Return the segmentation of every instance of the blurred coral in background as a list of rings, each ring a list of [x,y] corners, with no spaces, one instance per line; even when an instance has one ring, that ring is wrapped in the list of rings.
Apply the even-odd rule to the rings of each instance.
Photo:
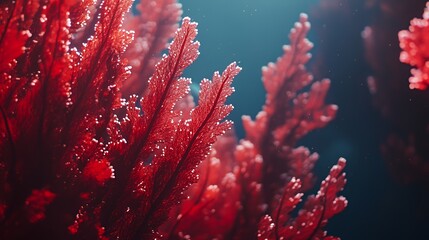
[[[343,134],[342,139],[353,139],[351,144],[358,149],[350,155],[344,154],[349,159],[359,159],[359,161],[350,161],[348,189],[357,193],[346,192],[350,201],[359,205],[350,205],[346,214],[356,222],[343,237],[347,239],[427,239],[429,235],[424,229],[428,222],[429,208],[427,203],[429,198],[428,178],[429,174],[429,127],[429,98],[425,76],[427,56],[427,17],[425,11],[426,0],[321,0],[320,5],[312,12],[314,27],[319,38],[315,43],[319,50],[316,54],[318,69],[312,72],[332,78],[331,95],[341,110],[333,124]],[[351,225],[344,225],[339,228],[344,228]]]
[[[215,72],[211,80],[205,79],[201,82],[198,103],[194,103],[190,93],[191,80],[183,77],[182,72],[198,58],[197,24],[185,16],[179,29],[177,23],[181,15],[181,6],[174,1],[143,0],[137,6],[138,16],[128,12],[131,0],[77,1],[63,0],[41,1],[16,0],[0,2],[0,220],[0,235],[2,239],[153,239],[157,238],[180,239],[338,239],[327,235],[325,228],[328,220],[346,207],[347,201],[339,193],[345,185],[345,160],[341,158],[322,183],[317,194],[308,196],[299,211],[293,210],[302,200],[304,192],[312,188],[316,179],[312,172],[319,155],[297,144],[298,140],[314,129],[322,128],[335,117],[337,106],[324,104],[330,81],[324,80],[313,83],[308,91],[303,91],[313,80],[305,68],[312,45],[306,38],[310,25],[303,13],[290,34],[290,45],[284,47],[284,55],[263,69],[263,80],[267,95],[265,105],[254,121],[247,117],[243,118],[247,136],[237,143],[230,121],[224,119],[234,107],[225,103],[234,90],[230,84],[241,69],[233,62],[221,73]],[[161,55],[171,37],[167,54]]]
[[[423,14],[423,19],[412,17],[422,14],[425,5],[424,1],[415,0],[407,3],[400,1],[375,1],[373,8],[379,7],[381,11],[363,32],[364,41],[366,46],[366,52],[368,61],[373,70],[373,74],[369,77],[368,82],[374,98],[375,103],[383,115],[393,127],[387,141],[383,144],[382,149],[385,160],[396,179],[405,184],[420,184],[424,189],[428,182],[429,170],[429,163],[424,159],[429,159],[429,134],[428,130],[429,117],[427,105],[429,97],[425,91],[418,91],[414,89],[425,90],[427,86],[427,63],[428,57],[427,50],[428,29],[427,13]],[[409,65],[413,66],[410,78],[410,70]],[[409,90],[406,82],[409,77]],[[408,65],[401,64],[400,60]],[[409,26],[409,30],[403,30]],[[395,45],[391,45],[392,41]]]
[[[410,86],[409,84],[410,89],[426,90],[429,84],[429,2],[427,2],[423,14],[422,18],[415,18],[410,21],[410,25],[408,30],[401,30],[398,34],[401,50],[400,57],[400,61],[413,67],[411,70],[411,77],[409,78]],[[429,153],[427,153],[427,148],[429,145],[429,119],[425,118],[428,122],[423,123],[421,137],[417,140],[413,135],[410,139],[408,145],[401,143],[401,140],[394,139],[390,139],[391,142],[390,145],[395,145],[400,147],[397,152],[392,153],[392,155],[397,154],[402,157],[404,163],[401,164],[401,160],[398,161],[399,165],[407,169],[406,174],[412,175],[421,182],[426,183],[428,182],[429,174],[429,163],[426,159],[429,157]],[[416,144],[424,146],[416,148]]]
[[[429,12],[429,3],[426,4],[426,9],[424,10],[423,19],[417,18],[411,19],[409,30],[403,30],[399,32],[398,37],[399,35],[400,46],[402,50],[400,57],[401,62],[409,64],[417,68],[411,69],[412,76],[409,81],[410,81],[410,88],[414,90],[414,88],[423,90],[426,89],[429,82]]]

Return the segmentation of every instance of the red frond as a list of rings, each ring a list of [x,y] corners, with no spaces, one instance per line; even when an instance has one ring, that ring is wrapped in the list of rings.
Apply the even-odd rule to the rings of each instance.
[[[302,91],[313,79],[305,68],[312,44],[305,38],[310,26],[304,14],[290,33],[291,46],[284,46],[284,55],[263,69],[263,82],[268,95],[265,104],[255,121],[243,119],[248,138],[238,144],[231,128],[233,123],[225,119],[234,107],[225,102],[234,91],[231,83],[241,69],[234,61],[221,73],[215,72],[211,80],[202,79],[197,106],[189,94],[191,80],[182,77],[183,71],[198,58],[197,24],[185,17],[179,30],[176,23],[181,14],[181,7],[176,0],[142,0],[136,9],[141,13],[137,16],[127,15],[129,22],[123,27],[123,19],[132,4],[132,0],[63,0],[29,1],[18,0],[0,2],[0,183],[0,238],[11,239],[49,238],[62,239],[157,239],[161,238],[226,239],[280,239],[334,239],[323,232],[327,220],[345,208],[347,201],[338,195],[345,183],[344,160],[340,160],[323,182],[317,195],[309,197],[295,219],[293,210],[301,200],[304,191],[310,188],[314,181],[312,170],[318,155],[296,145],[297,141],[313,130],[324,126],[334,118],[337,108],[324,103],[329,86],[328,79],[314,83],[308,92]],[[166,54],[158,58],[170,37],[174,37]],[[129,100],[121,99],[121,93],[137,93],[143,96],[132,95]],[[128,27],[135,31],[135,43],[133,32],[123,30]]]
[[[292,224],[288,225],[293,227],[294,231],[292,234],[290,239],[320,239],[331,238],[327,236],[324,228],[327,224],[328,220],[340,212],[344,210],[347,205],[347,200],[342,196],[337,195],[343,190],[346,182],[345,175],[343,171],[347,161],[343,158],[339,158],[337,164],[332,167],[329,174],[321,184],[318,193],[314,196],[309,196],[305,203],[303,208],[299,211],[298,215]]]
[[[316,153],[311,153],[309,149],[301,146],[296,148],[292,149],[286,159],[294,159],[290,164],[290,168],[287,174],[301,180],[302,188],[302,192],[309,190],[314,186],[315,178],[313,171],[314,166],[319,159],[319,155]]]
[[[197,33],[197,24],[190,21],[188,18],[183,19],[181,28],[177,31],[174,39],[169,48],[169,54],[164,56],[160,62],[156,65],[155,71],[149,81],[148,90],[140,102],[143,112],[142,116],[139,115],[139,109],[128,108],[134,112],[130,112],[129,117],[131,121],[123,130],[135,139],[131,139],[130,145],[132,146],[130,152],[135,152],[129,161],[134,161],[142,150],[147,150],[148,139],[150,141],[150,145],[149,149],[153,149],[158,142],[165,141],[172,137],[175,126],[171,121],[177,114],[172,110],[177,102],[188,93],[190,80],[180,77],[182,73],[198,56],[199,42],[194,41]],[[129,102],[134,105],[133,98]]]
[[[299,180],[292,179],[286,186],[282,196],[276,204],[277,206],[273,212],[272,217],[267,215],[261,221],[259,225],[258,236],[259,239],[288,239],[292,240],[305,239],[337,239],[334,237],[328,236],[324,228],[330,218],[344,210],[347,204],[347,200],[342,196],[338,196],[339,192],[342,191],[346,182],[343,170],[346,163],[345,159],[340,158],[337,164],[332,167],[329,174],[321,184],[320,189],[316,195],[309,196],[305,203],[303,208],[299,210],[298,215],[295,219],[290,217],[291,212],[301,200],[303,194],[299,193],[301,190],[301,185]]]
[[[294,209],[298,203],[300,203],[303,195],[304,194],[300,193],[301,187],[301,183],[299,179],[292,178],[290,182],[286,185],[280,198],[276,203],[276,207],[274,209],[272,217],[268,215],[264,216],[259,224],[258,231],[258,239],[283,239],[281,238],[289,239],[287,235],[285,235],[285,226],[290,219],[290,214]],[[286,230],[292,230],[291,228]]]
[[[201,90],[198,105],[191,114],[191,119],[180,121],[171,146],[167,146],[165,150],[165,154],[155,156],[153,160],[153,168],[154,170],[152,179],[157,179],[151,193],[153,197],[144,220],[145,226],[140,236],[145,236],[155,229],[160,225],[167,215],[169,209],[178,202],[182,201],[185,197],[184,192],[189,186],[197,181],[195,172],[198,165],[208,154],[211,146],[215,141],[216,137],[222,134],[231,127],[231,121],[220,122],[229,114],[233,107],[229,105],[224,105],[227,97],[233,92],[233,88],[230,86],[234,77],[239,73],[240,68],[234,63],[227,67],[221,76],[217,71],[214,75],[212,81],[204,79],[201,84]],[[151,183],[153,180],[146,179]]]
[[[156,66],[155,71],[149,81],[148,90],[140,101],[141,109],[137,106],[138,96],[132,96],[128,102],[127,115],[118,128],[127,144],[117,144],[112,152],[112,161],[116,179],[112,195],[107,197],[115,199],[110,205],[106,207],[106,214],[115,216],[110,224],[114,226],[114,234],[121,235],[121,229],[136,229],[128,224],[129,218],[135,217],[122,214],[131,206],[135,205],[143,211],[151,204],[148,200],[152,193],[152,182],[145,178],[153,178],[157,170],[157,166],[146,166],[155,161],[154,157],[165,154],[165,146],[171,145],[178,124],[174,122],[180,114],[173,110],[177,102],[189,92],[189,79],[180,78],[184,70],[197,58],[199,43],[194,40],[197,34],[196,23],[191,22],[189,18],[184,18],[180,29],[176,32],[175,37],[169,48],[169,54],[164,56]],[[117,199],[122,199],[116,207]],[[173,165],[167,169],[173,169]]]
[[[74,3],[69,5],[73,6],[70,9],[70,32],[73,33],[80,30],[86,26],[87,26],[87,22],[91,19],[90,14],[90,10],[89,10],[94,4],[94,0],[83,0],[79,1],[69,1]]]
[[[410,26],[408,30],[403,30],[398,33],[400,44],[402,51],[400,55],[400,61],[404,63],[408,64],[416,68],[411,69],[412,76],[409,79],[409,85],[410,89],[418,89],[422,90],[426,89],[429,85],[429,48],[427,47],[429,44],[429,2],[428,2],[424,11],[423,18],[415,18],[410,21]]]
[[[172,219],[164,225],[165,231],[169,239],[174,239],[188,235],[195,239],[203,239],[222,238],[227,235],[232,230],[235,221],[241,194],[240,187],[233,171],[234,158],[231,155],[236,144],[235,136],[229,132],[219,137],[214,145],[210,155],[202,163],[198,168],[197,176],[199,180],[196,184],[192,185],[185,194],[190,197],[170,213]]]
[[[80,196],[95,188],[98,182],[101,186],[113,174],[104,155],[105,140],[109,140],[107,136],[107,128],[114,119],[113,112],[119,105],[119,86],[128,73],[121,56],[132,37],[120,29],[123,16],[130,6],[131,1],[104,1],[105,6],[101,11],[94,35],[86,44],[81,53],[70,47],[73,32],[82,25],[90,5],[89,1],[61,1],[12,1],[1,5],[1,10],[2,36],[0,43],[1,60],[5,60],[8,68],[1,68],[0,94],[1,124],[2,137],[1,148],[2,179],[5,183],[1,190],[1,204],[5,207],[2,222],[2,229],[12,229],[3,232],[5,237],[12,236],[27,238],[33,233],[39,233],[42,238],[47,234],[61,238],[67,234],[67,228],[82,201]],[[31,32],[25,40],[17,35],[19,41],[12,40],[13,29]],[[14,53],[4,53],[6,43],[22,45],[21,50],[11,48]],[[47,189],[55,199],[46,195],[35,195],[35,189]],[[24,208],[30,211],[32,217],[26,220]],[[57,226],[54,231],[47,231],[53,223]],[[30,225],[28,221],[37,222],[38,226]],[[2,54],[7,54],[14,59],[5,58]],[[21,227],[27,231],[16,231]]]
[[[121,89],[124,95],[135,94],[142,94],[147,87],[147,81],[154,71],[156,63],[160,60],[160,54],[167,46],[168,40],[173,37],[174,33],[178,27],[178,22],[182,13],[181,6],[176,0],[142,0],[137,4],[136,9],[140,12],[136,16],[131,13],[127,15],[125,28],[135,30],[135,39],[126,52],[126,56],[133,70],[131,75],[126,82],[123,88]]]
[[[261,70],[263,74],[262,79],[266,92],[266,100],[262,110],[258,115],[254,123],[249,117],[244,117],[243,122],[246,132],[246,137],[259,146],[262,140],[261,132],[267,131],[280,125],[283,118],[274,124],[266,121],[272,121],[272,116],[279,113],[284,114],[285,106],[279,106],[279,104],[284,104],[288,105],[292,99],[296,96],[296,93],[311,82],[312,77],[305,69],[304,64],[311,58],[308,52],[312,47],[312,43],[305,38],[310,28],[310,24],[307,20],[307,16],[302,14],[299,21],[291,31],[289,36],[290,44],[283,46],[284,54],[278,58],[276,63],[270,63]]]
[[[235,172],[237,176],[237,181],[240,185],[241,189],[241,199],[240,197],[241,206],[235,225],[236,231],[235,235],[237,240],[256,236],[258,223],[263,214],[266,210],[266,206],[263,197],[262,186],[262,178],[263,160],[256,148],[250,141],[245,140],[241,140],[234,153],[237,166]]]
[[[264,160],[263,181],[266,200],[270,202],[283,183],[287,182],[293,177],[302,177],[306,189],[311,188],[313,180],[311,174],[307,175],[311,171],[317,156],[304,152],[306,156],[299,154],[295,148],[298,141],[313,130],[324,127],[335,117],[337,106],[325,104],[325,98],[330,84],[329,80],[323,80],[312,84],[311,89],[307,92],[303,92],[303,88],[309,85],[312,80],[312,75],[306,70],[305,65],[310,58],[309,51],[312,47],[312,43],[306,38],[310,25],[305,14],[301,14],[300,19],[290,33],[290,45],[284,46],[284,54],[278,58],[276,63],[269,63],[263,70],[263,81],[266,92],[266,101],[262,111],[258,113],[254,122],[248,117],[243,117],[243,124],[246,131],[246,138],[254,143]]]
[[[20,0],[22,1],[13,1],[0,3],[0,17],[2,20],[0,23],[0,80],[3,84],[7,81],[12,84],[10,81],[12,77],[7,73],[16,66],[18,57],[24,53],[26,49],[26,41],[33,35],[29,30],[39,4],[37,2]],[[0,100],[4,96],[4,92],[7,88],[3,87],[0,91]]]

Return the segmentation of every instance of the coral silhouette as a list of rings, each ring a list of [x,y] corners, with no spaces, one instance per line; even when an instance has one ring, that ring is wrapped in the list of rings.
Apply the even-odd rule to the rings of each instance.
[[[248,116],[243,118],[247,138],[238,142],[231,128],[233,123],[225,119],[234,107],[225,103],[234,90],[230,85],[241,69],[233,62],[221,73],[215,72],[211,80],[202,79],[197,105],[190,95],[190,79],[182,77],[183,71],[198,58],[197,25],[186,16],[177,30],[177,22],[181,13],[180,6],[174,1],[144,0],[137,6],[138,16],[127,13],[133,1],[128,0],[80,1],[61,0],[31,1],[18,0],[0,2],[0,179],[0,235],[2,239],[181,239],[337,239],[324,231],[328,220],[346,207],[347,201],[339,194],[346,181],[343,171],[346,161],[341,158],[322,183],[316,195],[310,195],[299,211],[293,210],[316,181],[311,171],[319,156],[296,143],[309,132],[325,126],[335,116],[337,106],[324,104],[330,80],[315,81],[308,92],[302,90],[312,82],[312,77],[305,68],[312,45],[306,38],[310,25],[305,14],[290,32],[290,46],[284,46],[284,55],[263,69],[263,80],[267,95],[266,104],[253,122]],[[172,35],[168,53],[158,57]]]

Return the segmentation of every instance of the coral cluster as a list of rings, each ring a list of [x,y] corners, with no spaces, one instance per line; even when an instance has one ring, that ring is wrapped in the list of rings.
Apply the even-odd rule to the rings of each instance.
[[[233,107],[225,103],[234,90],[230,85],[241,69],[233,62],[221,73],[215,72],[211,80],[201,80],[198,104],[193,102],[190,92],[191,79],[182,77],[182,72],[198,58],[197,25],[186,16],[177,30],[177,21],[181,14],[180,6],[174,1],[143,0],[137,7],[138,17],[128,12],[132,2],[121,0],[87,1],[53,0],[35,1],[13,0],[0,2],[0,235],[3,239],[159,239],[336,239],[324,231],[327,221],[346,207],[347,201],[339,193],[345,185],[345,159],[340,159],[323,182],[317,194],[308,196],[299,212],[294,209],[316,180],[311,171],[319,155],[297,145],[298,140],[314,129],[323,127],[334,118],[337,107],[323,103],[330,83],[327,79],[313,83],[308,93],[302,90],[313,81],[305,67],[312,44],[305,38],[310,26],[304,14],[290,33],[290,46],[284,46],[284,55],[263,69],[263,80],[267,95],[266,104],[253,122],[249,117],[243,118],[247,137],[238,143],[231,128],[233,123],[225,119]],[[170,37],[174,37],[166,54],[159,58]]]
[[[409,78],[410,84],[410,88],[414,90],[414,88],[423,90],[426,89],[429,84],[429,8],[429,3],[427,3],[422,19],[418,18],[411,19],[409,30],[403,30],[399,32],[398,37],[399,35],[400,46],[403,51],[401,52],[400,59],[401,62],[409,64],[415,67],[411,71],[413,76]]]

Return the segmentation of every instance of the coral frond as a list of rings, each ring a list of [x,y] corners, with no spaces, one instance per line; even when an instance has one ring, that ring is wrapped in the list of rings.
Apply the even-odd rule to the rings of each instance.
[[[300,193],[301,185],[300,181],[293,178],[286,186],[282,196],[278,202],[272,217],[267,215],[261,221],[259,225],[258,238],[261,239],[317,239],[337,239],[327,235],[324,229],[329,219],[343,210],[347,205],[347,200],[342,196],[337,195],[343,188],[346,182],[343,170],[346,163],[345,159],[340,158],[337,164],[332,167],[329,174],[321,184],[320,189],[316,195],[309,196],[305,203],[303,208],[299,210],[298,215],[295,219],[290,219],[290,213],[301,200],[302,194]]]
[[[134,16],[131,12],[127,15],[125,28],[135,31],[135,39],[127,50],[125,57],[129,60],[129,63],[133,70],[132,73],[121,90],[125,95],[134,94],[143,94],[147,87],[147,81],[154,71],[156,63],[160,60],[160,54],[167,46],[168,40],[173,37],[174,33],[178,27],[178,22],[182,13],[181,6],[176,0],[141,0],[136,7],[138,14]]]

